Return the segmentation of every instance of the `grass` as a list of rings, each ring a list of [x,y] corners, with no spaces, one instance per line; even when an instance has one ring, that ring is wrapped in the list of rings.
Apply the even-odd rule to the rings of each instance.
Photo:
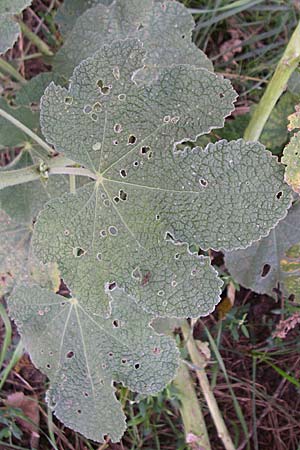
[[[208,368],[210,382],[238,450],[248,449],[252,450],[300,450],[299,350],[300,342],[298,329],[291,331],[285,340],[273,339],[272,334],[281,315],[289,315],[289,304],[279,307],[275,300],[242,289],[237,293],[234,309],[221,321],[214,315],[198,322],[195,328],[195,337],[209,342],[212,355]],[[32,436],[24,424],[31,421],[22,410],[8,405],[5,400],[12,392],[23,392],[25,396],[34,396],[40,416],[38,425],[39,445],[42,450],[98,450],[102,449],[125,450],[143,449],[170,450],[187,450],[179,411],[180,401],[176,391],[171,385],[156,397],[143,398],[138,402],[127,389],[119,386],[118,393],[128,417],[128,429],[121,443],[113,446],[109,443],[99,446],[62,426],[48,410],[44,400],[47,382],[22,354],[22,345],[10,323],[3,302],[0,306],[1,364],[0,448],[30,450]],[[237,105],[237,111],[247,112],[251,104],[258,101],[268,80],[281,56],[299,16],[300,12],[295,1],[236,0],[183,0],[184,5],[192,10],[197,23],[194,35],[195,43],[207,53],[214,63],[216,72],[230,78],[240,96]],[[5,70],[5,64],[0,67],[4,96],[12,96],[23,80],[47,69],[47,63],[24,36],[23,49],[17,48],[6,55],[6,60],[14,70]],[[54,51],[59,45],[60,41],[54,22],[55,9],[58,2],[36,0],[31,11],[24,14],[24,23]],[[207,410],[203,409],[213,449],[218,450],[222,448]],[[9,157],[1,154],[2,164],[8,163]],[[197,394],[202,402],[202,394],[197,387]]]

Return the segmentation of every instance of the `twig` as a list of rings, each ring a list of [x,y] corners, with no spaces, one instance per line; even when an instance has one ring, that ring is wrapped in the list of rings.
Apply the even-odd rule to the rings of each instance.
[[[184,321],[181,326],[182,332],[185,339],[187,348],[189,352],[191,359],[194,365],[202,370],[196,370],[196,374],[201,388],[218,433],[219,438],[221,439],[226,450],[235,450],[235,448],[225,423],[211,388],[205,371],[205,367],[206,363],[204,359],[201,355],[197,347],[192,334],[192,330],[189,325],[187,321]]]
[[[256,108],[247,128],[244,135],[245,140],[250,141],[256,141],[258,140],[265,125],[272,111],[278,100],[286,88],[287,83],[291,75],[297,67],[300,61],[300,20],[291,38],[281,59],[278,64],[274,74],[264,94]]]

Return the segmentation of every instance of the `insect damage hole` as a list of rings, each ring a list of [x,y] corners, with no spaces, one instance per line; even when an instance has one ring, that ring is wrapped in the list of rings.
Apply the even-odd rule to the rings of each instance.
[[[64,100],[65,104],[70,105],[73,103],[73,97],[65,97]]]
[[[120,190],[119,193],[119,197],[122,201],[126,201],[127,200],[127,196],[128,196],[126,192],[124,190]]]
[[[101,80],[97,80],[97,83],[96,83],[99,88],[101,93],[104,95],[108,95],[111,88],[110,87],[105,85],[103,81],[103,80],[99,79]]]
[[[145,155],[152,149],[148,146],[143,146],[142,148],[141,146],[140,153],[143,155]]]
[[[108,229],[110,235],[115,236],[118,234],[118,229],[114,226],[110,226]]]
[[[74,357],[74,352],[73,351],[69,351],[66,355],[68,359],[70,359]]]
[[[78,258],[78,257],[82,257],[86,252],[85,250],[80,247],[76,247],[74,248],[73,249],[73,255]]]
[[[132,145],[135,144],[135,143],[137,139],[135,135],[130,135],[128,138],[128,145]]]
[[[206,187],[208,183],[207,180],[203,179],[205,178],[201,178],[199,179],[199,183],[202,187]]]
[[[108,283],[108,289],[109,291],[113,291],[116,287],[117,286],[116,282],[112,282]]]
[[[134,367],[136,370],[140,368],[140,364],[139,363],[135,363],[134,366]]]
[[[265,264],[263,267],[261,274],[261,278],[262,276],[263,278],[267,276],[270,271],[271,267],[269,264]]]
[[[120,170],[120,175],[123,179],[124,178],[127,176],[127,173],[125,169],[121,169],[123,170]]]
[[[112,323],[113,327],[114,328],[119,328],[120,326],[119,320],[117,319],[115,319],[115,321],[114,319]]]
[[[122,127],[121,124],[118,123],[114,125],[114,132],[116,133],[120,133],[122,131]]]
[[[283,196],[283,192],[281,191],[280,191],[276,194],[276,198],[279,199]]]

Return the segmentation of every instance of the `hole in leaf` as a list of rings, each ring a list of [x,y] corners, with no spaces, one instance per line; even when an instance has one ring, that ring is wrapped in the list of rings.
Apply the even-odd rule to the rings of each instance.
[[[113,357],[113,352],[109,352],[108,355],[109,357]]]
[[[97,256],[96,257],[98,261],[101,261],[102,257],[101,253],[97,253]]]
[[[148,151],[149,152],[150,151],[150,147],[148,146],[143,146],[142,148],[141,146],[140,152],[142,155],[146,155]]]
[[[113,145],[118,145],[118,141],[116,140],[114,140],[113,143]]]
[[[118,328],[120,325],[119,326],[119,322],[116,318],[112,323],[112,324],[114,328]]]
[[[105,86],[103,80],[99,80],[97,81],[97,85],[100,89],[100,91],[103,95],[107,95],[109,93],[110,89],[110,87],[109,86]]]
[[[176,253],[174,257],[175,260],[178,260],[180,258],[180,254],[178,253]]]
[[[92,113],[91,116],[91,117],[93,121],[97,121],[98,119],[98,115],[96,113]]]
[[[173,279],[171,283],[172,287],[176,287],[177,286],[177,282],[174,280]]]
[[[120,76],[120,72],[119,67],[115,67],[114,69],[113,67],[113,75],[116,80],[119,80]]]
[[[139,31],[143,29],[144,28],[143,24],[139,24],[137,28],[137,31]]]
[[[134,367],[136,370],[140,368],[140,364],[138,363],[137,362],[134,366]]]
[[[126,94],[119,94],[118,97],[119,100],[122,101],[126,99]]]
[[[126,201],[127,197],[127,193],[125,191],[121,190],[119,192],[119,196],[122,201]]]
[[[283,193],[284,192],[280,191],[276,194],[276,198],[279,199],[282,197]]]
[[[117,287],[116,282],[112,282],[108,284],[108,290],[113,291],[116,287],[116,285]]]
[[[132,272],[132,276],[135,280],[136,279],[140,280],[142,275],[141,274],[140,270],[137,266]]]
[[[71,105],[73,102],[73,97],[65,97],[64,101],[66,103],[64,104]]]
[[[138,167],[139,166],[139,162],[138,161],[134,161],[133,164],[134,167]]]
[[[70,231],[67,229],[64,230],[64,235],[67,236],[71,235],[70,234]]]
[[[100,236],[103,238],[107,236],[107,234],[106,230],[101,230],[100,232]]]
[[[46,365],[47,369],[51,369],[51,365],[49,364]]]
[[[204,187],[206,187],[208,183],[207,180],[206,180],[202,178],[199,179],[199,184]]]
[[[148,159],[151,159],[153,155],[153,151],[149,151],[148,154]]]
[[[107,199],[106,198],[103,202],[103,203],[105,207],[109,207],[110,205],[110,201]]]
[[[101,103],[97,102],[93,105],[93,108],[96,113],[97,112],[101,111],[102,108]]]
[[[171,119],[172,118],[168,115],[166,116],[164,116],[163,120],[165,123],[169,123]]]
[[[69,359],[74,357],[74,352],[73,351],[69,351],[66,356],[67,356],[68,360]]]
[[[266,277],[269,272],[271,268],[272,267],[268,264],[265,264],[263,267],[261,274],[261,275],[263,278]]]
[[[85,397],[89,397],[89,395],[86,391],[84,394]]]
[[[118,234],[118,229],[116,227],[112,226],[110,226],[108,230],[111,235],[114,236]]]
[[[219,93],[220,100],[221,99],[225,97],[224,93]]]
[[[116,133],[120,133],[122,131],[122,127],[121,124],[118,123],[114,125],[114,130]]]
[[[154,347],[153,352],[155,354],[160,354],[161,353],[161,349],[158,347]]]
[[[165,291],[161,290],[157,292],[158,297],[159,296],[163,296],[164,294],[164,292]]]
[[[131,145],[135,143],[136,141],[136,136],[134,135],[130,135],[128,138],[128,144]]]
[[[180,37],[183,39],[185,39],[186,36],[184,34]]]
[[[79,247],[75,247],[73,250],[73,253],[75,257],[80,257],[85,254],[85,250]]]
[[[117,203],[120,201],[120,198],[116,196],[115,198],[114,196],[114,202]]]
[[[155,217],[155,218],[157,221],[160,220],[160,216],[158,213]]]
[[[122,364],[126,364],[127,363],[127,359],[123,358],[121,361]]]
[[[83,412],[79,409],[78,408],[77,412],[79,415]]]
[[[88,113],[92,112],[92,107],[89,105],[85,105],[83,111],[85,114],[90,114]]]
[[[121,177],[125,178],[127,175],[127,173],[125,169],[121,169],[123,170],[120,170],[120,173]]]

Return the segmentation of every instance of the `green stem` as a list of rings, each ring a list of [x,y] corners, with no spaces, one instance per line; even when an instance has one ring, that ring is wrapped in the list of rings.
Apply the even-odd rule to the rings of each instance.
[[[97,179],[97,176],[92,172],[87,169],[74,167],[67,167],[67,165],[74,164],[74,162],[63,156],[57,156],[51,159],[43,168],[38,164],[15,170],[1,171],[0,190],[7,187],[37,180],[50,175],[63,174],[67,174],[85,176],[93,179]]]
[[[286,88],[287,83],[291,75],[297,67],[300,61],[300,20],[291,38],[281,59],[278,64],[274,74],[264,94],[256,108],[247,128],[244,135],[245,140],[250,141],[256,141],[258,140],[265,125],[272,111],[278,100]]]
[[[235,448],[225,423],[221,413],[214,395],[212,391],[205,371],[206,361],[199,351],[199,350],[193,337],[193,332],[186,320],[181,326],[182,332],[186,342],[186,345],[192,361],[195,366],[196,374],[205,399],[219,436],[226,450],[235,450]]]
[[[25,23],[24,23],[20,20],[18,20],[22,33],[29,39],[31,43],[35,45],[42,54],[46,56],[53,56],[53,52],[52,52],[47,44],[37,35],[30,30]]]
[[[38,144],[43,148],[46,150],[49,155],[53,155],[55,152],[51,147],[36,134],[35,133],[4,110],[0,109],[0,117],[4,118],[10,122],[26,134]]]
[[[0,368],[1,368],[6,356],[7,350],[11,342],[12,333],[12,329],[9,317],[8,316],[5,308],[0,302],[0,315],[2,320],[5,327],[5,332],[4,339],[2,345],[0,357]]]
[[[0,387],[0,391],[1,391],[4,384],[5,383],[8,376],[11,371],[23,355],[23,344],[21,340],[20,340],[14,352],[10,361],[6,367],[1,374]]]
[[[27,81],[22,76],[14,67],[2,58],[0,56],[0,69],[1,69],[8,74],[18,81],[23,84],[26,84]]]
[[[173,383],[178,392],[180,403],[180,411],[182,418],[187,443],[191,442],[191,448],[200,448],[204,450],[211,450],[210,444],[205,423],[200,404],[193,385],[193,381],[185,364],[182,362],[179,367],[176,378]]]

